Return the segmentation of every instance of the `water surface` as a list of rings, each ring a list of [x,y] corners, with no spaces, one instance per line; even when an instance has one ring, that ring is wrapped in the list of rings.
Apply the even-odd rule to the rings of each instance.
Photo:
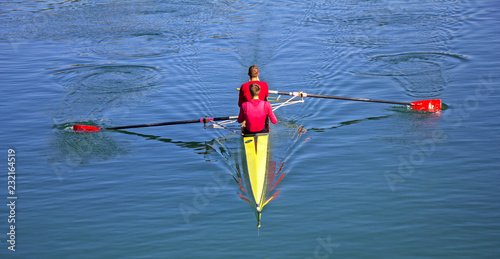
[[[363,258],[494,258],[500,255],[499,199],[497,183],[500,179],[498,85],[500,16],[496,13],[499,4],[489,1],[250,1],[129,1],[20,1],[2,4],[0,18],[0,71],[2,124],[0,139],[5,158],[10,147],[16,150],[17,187],[16,252],[10,252],[3,241],[0,255],[17,258]],[[440,98],[448,108],[439,113],[423,114],[393,105],[334,100],[306,99],[304,103],[278,109],[279,124],[273,127],[271,155],[284,177],[276,187],[281,194],[265,206],[259,231],[254,209],[239,197],[240,188],[233,178],[240,172],[241,139],[229,129],[204,128],[199,124],[77,134],[67,128],[76,123],[103,126],[127,125],[233,115],[238,114],[236,88],[247,80],[247,68],[254,63],[261,68],[261,79],[268,82],[270,89],[397,101]],[[0,212],[1,228],[8,233],[8,206]],[[7,188],[0,188],[7,203]]]

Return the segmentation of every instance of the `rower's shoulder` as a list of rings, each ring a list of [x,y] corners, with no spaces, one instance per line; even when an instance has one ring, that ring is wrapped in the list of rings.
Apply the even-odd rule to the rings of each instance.
[[[253,81],[248,81],[250,82],[246,82],[241,85],[240,90],[240,91],[244,89],[244,88],[248,88],[252,82]]]
[[[241,92],[244,88],[245,91],[248,87],[249,90],[250,85],[255,83],[261,86],[261,87],[265,87],[268,88],[268,86],[267,82],[263,81],[248,81],[250,82],[246,82],[241,85],[240,90]]]

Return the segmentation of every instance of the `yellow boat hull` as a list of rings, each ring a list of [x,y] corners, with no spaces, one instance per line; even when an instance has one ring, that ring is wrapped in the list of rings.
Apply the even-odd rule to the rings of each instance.
[[[269,157],[268,153],[269,147],[269,133],[263,133],[265,134],[248,135],[244,135],[243,138],[246,160],[246,165],[245,167],[250,185],[257,212],[260,212],[265,204],[265,200],[267,184],[267,174]]]

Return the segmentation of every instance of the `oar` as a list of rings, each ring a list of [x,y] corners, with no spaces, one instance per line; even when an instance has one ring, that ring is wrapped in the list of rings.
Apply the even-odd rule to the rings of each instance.
[[[103,128],[95,126],[81,125],[73,125],[73,130],[77,131],[86,132],[96,132],[100,130],[112,130],[125,129],[145,127],[163,126],[168,125],[186,124],[193,123],[201,122],[202,123],[206,123],[215,121],[230,120],[237,119],[239,116],[225,116],[227,117],[205,118],[191,120],[177,121],[157,123],[147,124],[143,124],[127,126],[109,127]]]
[[[345,100],[360,101],[369,102],[386,103],[393,104],[406,105],[410,106],[414,110],[429,112],[434,112],[441,111],[441,99],[422,100],[409,103],[407,102],[385,101],[381,100],[377,100],[361,98],[357,98],[334,96],[313,94],[309,94],[301,92],[288,92],[272,90],[269,90],[269,94],[288,95],[302,97],[324,98],[329,99],[336,99]]]

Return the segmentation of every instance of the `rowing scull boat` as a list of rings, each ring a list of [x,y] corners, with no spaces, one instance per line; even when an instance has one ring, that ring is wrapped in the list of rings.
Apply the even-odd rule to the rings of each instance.
[[[248,179],[252,201],[243,198],[250,203],[254,203],[258,216],[258,225],[260,228],[261,211],[265,205],[279,194],[279,191],[267,199],[267,190],[271,191],[282,178],[282,177],[274,184],[273,188],[268,188],[269,152],[269,132],[256,134],[244,135],[242,137],[245,152],[244,163],[244,170]],[[273,111],[283,106],[304,102],[302,98],[307,97],[349,100],[356,101],[386,103],[405,105],[410,106],[412,110],[428,112],[437,112],[441,111],[441,100],[437,99],[431,100],[423,100],[412,103],[375,100],[362,98],[356,98],[333,96],[312,94],[308,94],[303,92],[286,92],[269,90],[269,93],[279,95],[274,98],[269,97],[268,100],[279,102],[273,106]],[[207,118],[192,120],[145,124],[126,126],[101,128],[101,127],[85,125],[73,125],[72,129],[81,132],[96,132],[102,130],[113,130],[134,128],[181,124],[201,122],[205,124],[212,123],[222,128],[227,128],[223,124],[233,123],[237,116],[227,116],[229,117]],[[282,99],[281,95],[293,96],[288,99]],[[300,97],[300,100],[294,99],[295,97]],[[271,185],[274,180],[269,180]],[[215,121],[222,121],[219,124]]]
[[[242,136],[245,153],[245,164],[244,168],[249,180],[251,191],[257,212],[261,212],[265,202],[265,192],[267,183],[266,183],[269,160],[269,132],[266,133],[250,134]]]

